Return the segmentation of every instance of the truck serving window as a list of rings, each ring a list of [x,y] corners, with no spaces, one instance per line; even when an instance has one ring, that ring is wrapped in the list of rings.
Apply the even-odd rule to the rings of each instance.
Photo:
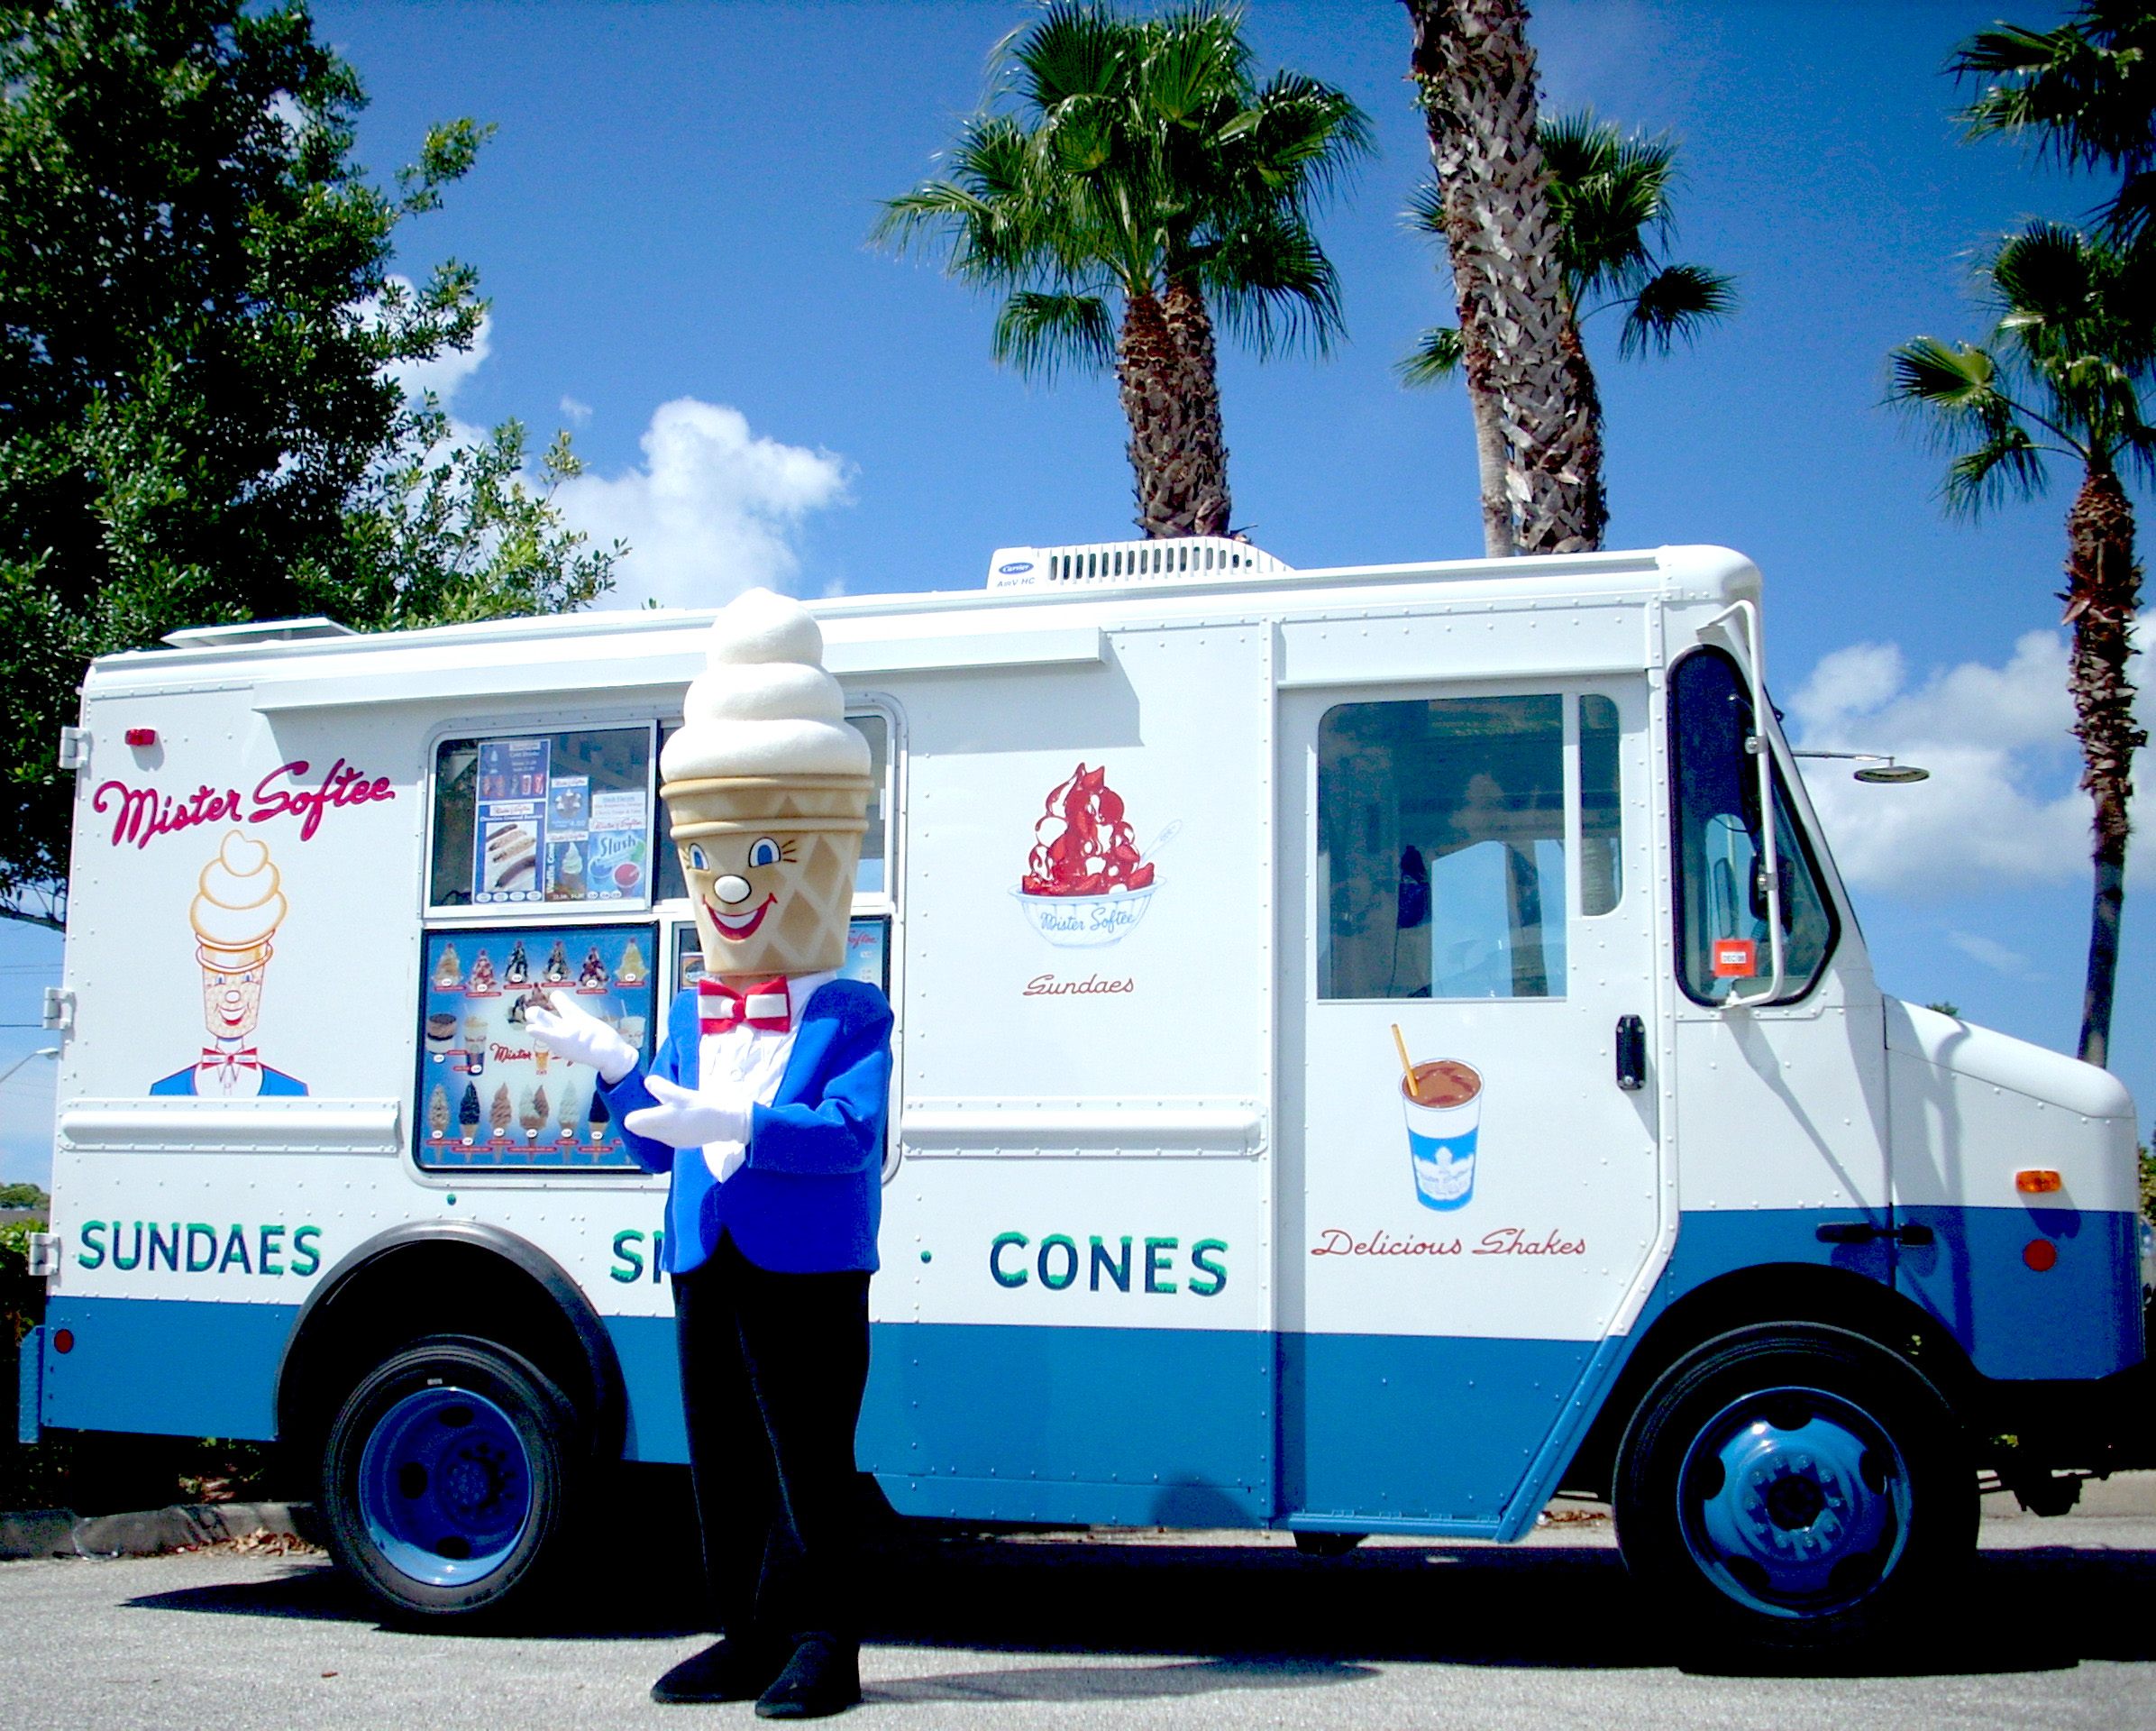
[[[1754,724],[1747,682],[1733,658],[1717,648],[1701,648],[1678,662],[1670,679],[1670,716],[1679,984],[1695,1002],[1716,1004],[1734,992],[1757,992],[1770,975],[1767,892],[1755,759],[1745,749]],[[1835,914],[1819,889],[1819,874],[1807,842],[1788,811],[1778,765],[1775,774],[1777,836],[1786,960],[1786,991],[1777,1002],[1794,1002],[1812,989],[1838,936]]]
[[[889,723],[884,716],[872,712],[848,715],[847,721],[865,737],[871,748],[873,785],[855,883],[856,895],[877,896],[886,893],[890,886],[887,811],[890,785]],[[685,899],[687,892],[677,852],[666,837],[662,820],[657,873],[659,901]],[[668,737],[679,728],[677,724],[664,728],[662,738]]]
[[[1564,700],[1554,694],[1359,703],[1338,706],[1324,715],[1319,729],[1318,866],[1320,891],[1319,996],[1329,999],[1433,997],[1457,999],[1562,997],[1566,989],[1566,842]],[[1613,849],[1593,895],[1614,902]],[[1602,836],[1609,837],[1618,810],[1612,796]]]
[[[436,908],[577,903],[642,908],[650,902],[653,862],[653,726],[645,724],[443,741],[436,747],[430,905]]]

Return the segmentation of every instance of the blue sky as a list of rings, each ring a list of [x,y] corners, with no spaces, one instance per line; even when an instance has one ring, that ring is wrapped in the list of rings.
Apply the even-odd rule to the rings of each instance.
[[[321,5],[320,29],[358,69],[370,95],[360,155],[385,179],[433,122],[465,114],[499,128],[470,178],[407,232],[409,270],[452,253],[476,265],[493,307],[484,353],[434,372],[461,420],[571,426],[592,476],[563,499],[579,523],[635,543],[622,595],[714,604],[749,580],[813,593],[975,585],[997,545],[1114,538],[1132,533],[1123,423],[1107,380],[1028,385],[988,361],[989,309],[921,261],[891,259],[865,243],[879,201],[920,179],[981,94],[987,50],[1028,14],[1021,5]],[[2056,591],[2072,481],[1974,527],[1943,519],[1933,498],[1940,463],[1881,406],[1887,350],[1914,334],[1977,334],[1969,268],[1986,239],[2033,215],[2075,216],[2097,195],[2002,145],[1960,142],[1943,64],[1957,42],[1999,14],[2049,23],[2049,5],[1595,3],[1533,8],[1548,109],[1580,106],[1679,140],[1685,172],[1674,252],[1739,278],[1738,317],[1668,362],[1619,363],[1611,318],[1588,326],[1608,411],[1611,545],[1713,540],[1746,551],[1767,573],[1771,673],[1795,733],[1813,746],[1899,750],[1940,772],[1919,790],[1859,789],[1834,770],[1813,781],[1886,989],[2068,1049],[2076,1035],[2087,930],[2086,823],[2064,701]],[[1479,554],[1472,441],[1458,393],[1399,389],[1390,368],[1421,326],[1450,319],[1442,277],[1397,216],[1428,163],[1425,138],[1403,80],[1408,28],[1397,6],[1250,0],[1247,30],[1259,57],[1345,86],[1372,117],[1380,151],[1321,229],[1344,283],[1349,340],[1328,362],[1224,355],[1223,392],[1238,523],[1290,563],[1313,565]],[[2113,1064],[2145,1100],[2155,1093],[2156,841],[2142,838],[2130,901]],[[0,1088],[0,1172],[41,1175],[50,1141],[50,1066],[34,1061]],[[58,944],[23,931],[0,932],[0,1023],[32,1021]],[[0,1027],[0,1067],[41,1041],[35,1031]]]

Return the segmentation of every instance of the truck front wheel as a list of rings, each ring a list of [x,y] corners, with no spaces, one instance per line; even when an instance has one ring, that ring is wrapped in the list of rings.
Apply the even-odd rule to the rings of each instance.
[[[1613,1503],[1627,1567],[1687,1612],[1676,1627],[1769,1648],[1811,1649],[1856,1641],[1890,1626],[1974,1546],[1978,1493],[1967,1445],[1946,1403],[1912,1367],[1859,1336],[1832,1328],[1793,1325],[1747,1329],[1708,1342],[1662,1376],[1634,1416],[1621,1449]]]
[[[499,1609],[525,1590],[562,1547],[575,1462],[576,1418],[571,1404],[535,1366],[505,1347],[473,1338],[445,1336],[418,1341],[382,1363],[351,1391],[329,1428],[323,1460],[323,1509],[330,1546],[340,1562],[393,1617],[405,1619],[466,1617]]]

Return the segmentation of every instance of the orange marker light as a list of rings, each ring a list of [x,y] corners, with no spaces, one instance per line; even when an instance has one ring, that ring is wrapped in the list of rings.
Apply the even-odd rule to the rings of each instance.
[[[2050,1240],[2039,1238],[2032,1241],[2024,1248],[2023,1259],[2031,1270],[2040,1273],[2050,1271],[2056,1264],[2058,1258],[2057,1248]]]
[[[2045,1195],[2056,1193],[2063,1188],[2062,1174],[2054,1169],[2024,1169],[2015,1172],[2015,1186],[2018,1192],[2026,1195]]]

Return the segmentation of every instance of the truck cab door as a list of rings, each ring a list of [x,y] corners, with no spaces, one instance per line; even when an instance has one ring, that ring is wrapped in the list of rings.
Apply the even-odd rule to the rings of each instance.
[[[1678,1239],[1660,1299],[1667,1302],[1722,1274],[1768,1265],[1817,1264],[1891,1282],[1893,1249],[1882,999],[1797,777],[1783,756],[1770,715],[1755,718],[1753,682],[1739,657],[1711,643],[1676,657],[1667,682],[1675,1010],[1672,1130],[1680,1152]],[[1761,787],[1762,751],[1774,792],[1775,882],[1769,886]],[[1775,980],[1772,922],[1779,925],[1780,980]]]

